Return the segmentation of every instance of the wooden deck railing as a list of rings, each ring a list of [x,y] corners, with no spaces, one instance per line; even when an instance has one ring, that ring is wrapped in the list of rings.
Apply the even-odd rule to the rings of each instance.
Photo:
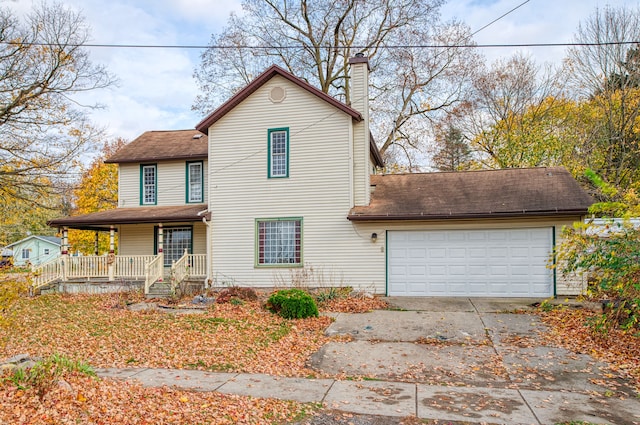
[[[184,255],[178,260],[173,263],[171,267],[171,287],[174,292],[178,285],[190,276],[206,276],[206,254],[190,254],[185,250]]]
[[[153,283],[159,280],[162,280],[164,273],[164,257],[161,253],[145,266],[145,283],[144,292],[145,294],[149,293],[149,289]]]
[[[56,258],[34,268],[32,272],[32,288],[36,290],[50,283],[62,278],[62,258]]]
[[[164,277],[164,259],[162,255],[143,255],[119,256],[82,256],[76,257],[70,256],[60,257],[34,268],[32,286],[35,290],[58,280],[62,281],[84,279],[88,281],[94,278],[116,279],[120,278],[140,280],[145,279],[145,294],[151,285]],[[173,288],[189,277],[204,277],[206,273],[206,254],[186,254],[173,264],[171,270],[171,281]]]
[[[66,259],[66,263],[64,266],[66,279],[72,279],[85,278],[87,279],[99,277],[108,276],[108,256],[68,256]]]
[[[143,255],[121,256],[119,255],[115,257],[115,276],[120,278],[141,279],[146,277],[145,268],[146,264],[150,263],[157,256],[153,255]]]

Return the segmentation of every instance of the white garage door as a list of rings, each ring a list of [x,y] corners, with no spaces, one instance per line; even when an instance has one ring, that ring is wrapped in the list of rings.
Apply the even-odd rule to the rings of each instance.
[[[388,231],[388,294],[394,296],[481,296],[504,297],[547,297],[553,295],[553,273],[547,266],[552,245],[552,228],[522,229],[411,231]]]

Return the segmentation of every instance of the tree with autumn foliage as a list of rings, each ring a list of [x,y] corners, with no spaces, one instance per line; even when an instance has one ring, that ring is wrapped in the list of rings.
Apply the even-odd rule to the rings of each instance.
[[[243,14],[230,16],[226,26],[220,33],[211,35],[211,48],[203,51],[201,64],[193,71],[200,90],[192,108],[200,112],[208,113],[274,63],[347,104],[351,103],[348,59],[361,52],[368,57],[371,67],[371,130],[379,144],[379,149],[387,162],[399,162],[414,170],[428,139],[430,121],[448,111],[465,98],[470,79],[477,68],[480,58],[475,49],[457,47],[472,43],[470,29],[460,21],[441,21],[440,10],[444,0],[313,0],[242,0]],[[431,48],[411,47],[431,44]]]
[[[72,212],[73,215],[80,215],[117,208],[118,184],[118,170],[116,164],[105,164],[105,160],[113,155],[127,143],[124,139],[119,138],[111,142],[105,142],[101,154],[87,167],[83,170],[81,180],[73,192],[75,206]],[[93,254],[95,250],[95,232],[91,231],[70,229],[68,235],[71,252],[79,251],[85,254]],[[101,231],[98,235],[98,252],[103,253],[109,250],[109,234]]]
[[[26,205],[35,204],[47,208],[52,194],[59,194],[70,174],[77,170],[78,163],[77,159],[100,133],[88,120],[85,108],[80,107],[72,98],[77,94],[110,86],[113,80],[109,73],[101,66],[94,65],[89,59],[88,53],[83,47],[89,36],[89,30],[81,15],[60,4],[48,5],[43,2],[22,19],[16,16],[8,9],[0,8],[0,195],[3,199],[24,201]]]

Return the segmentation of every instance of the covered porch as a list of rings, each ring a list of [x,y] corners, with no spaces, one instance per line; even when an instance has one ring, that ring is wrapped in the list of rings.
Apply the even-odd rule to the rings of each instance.
[[[97,284],[128,285],[139,285],[147,296],[167,296],[176,293],[186,282],[203,288],[208,285],[209,265],[207,261],[209,224],[206,205],[188,205],[190,206],[122,208],[74,217],[66,217],[50,221],[48,225],[58,228],[61,236],[61,257],[34,269],[32,288],[35,293],[53,284],[93,285]],[[96,231],[96,247],[93,255],[71,255],[68,236],[69,229]],[[109,232],[109,251],[101,255],[97,250],[98,232]],[[116,255],[115,233],[119,235]]]

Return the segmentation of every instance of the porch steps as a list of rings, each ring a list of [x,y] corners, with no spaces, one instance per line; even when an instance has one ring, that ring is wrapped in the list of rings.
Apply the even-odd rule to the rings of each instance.
[[[151,298],[169,298],[172,294],[171,290],[171,286],[169,282],[163,282],[156,282],[149,287],[149,292],[145,295],[147,299]]]

